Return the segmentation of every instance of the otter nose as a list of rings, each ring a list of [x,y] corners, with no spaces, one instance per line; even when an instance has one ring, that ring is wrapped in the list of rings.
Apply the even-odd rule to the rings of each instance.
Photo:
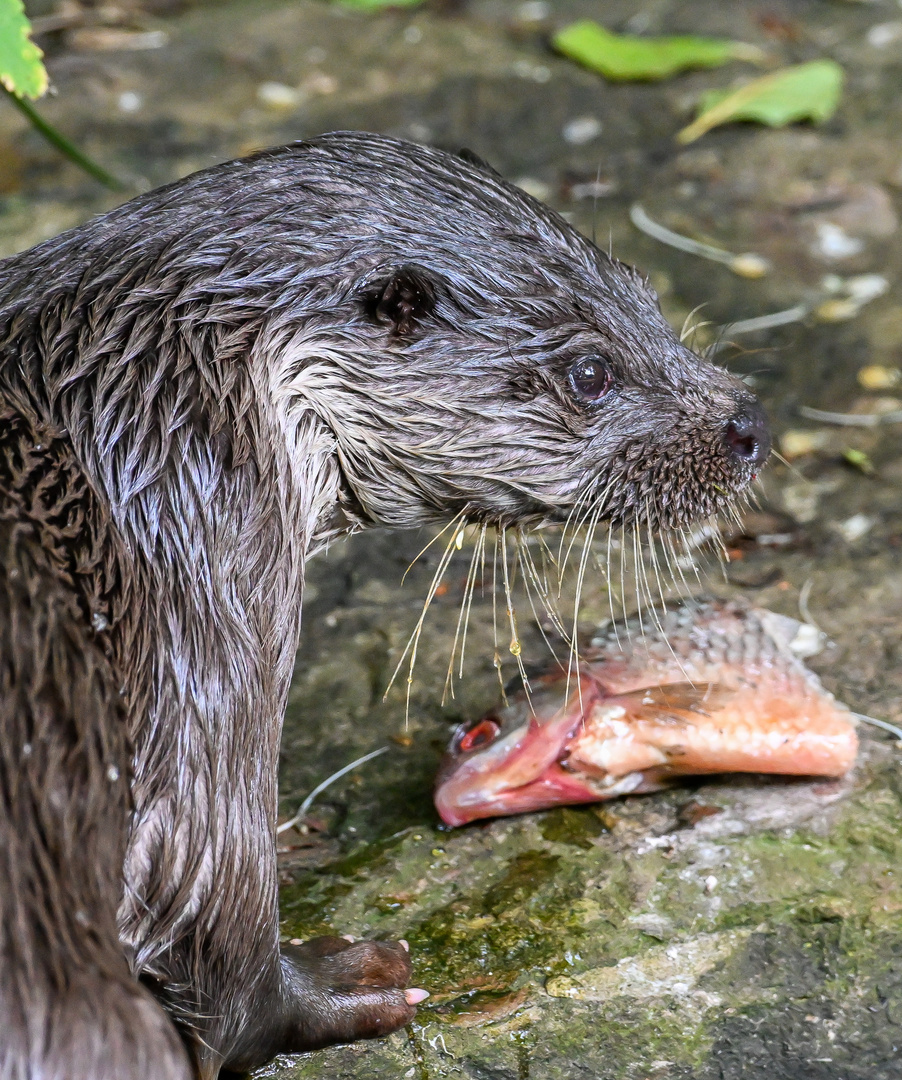
[[[728,449],[735,458],[756,468],[762,466],[771,451],[771,438],[765,413],[759,402],[753,401],[744,406],[743,410],[727,423],[724,434],[724,438]]]

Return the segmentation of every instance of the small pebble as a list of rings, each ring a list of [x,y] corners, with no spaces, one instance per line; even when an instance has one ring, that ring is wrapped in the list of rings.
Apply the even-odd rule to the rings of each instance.
[[[867,365],[859,370],[857,374],[857,382],[864,388],[871,391],[892,389],[902,385],[902,369],[895,367],[888,367],[881,365]]]
[[[542,84],[550,81],[552,74],[551,69],[545,65],[536,64],[527,60],[520,59],[516,61],[513,66],[514,73],[519,77]]]
[[[143,105],[143,100],[140,94],[133,91],[127,91],[120,94],[117,102],[119,110],[124,113],[133,113],[138,111]]]
[[[855,300],[846,296],[846,298],[831,298],[818,305],[813,313],[819,321],[829,323],[847,321],[857,316],[862,306]]]
[[[541,22],[547,19],[550,14],[550,5],[542,0],[527,0],[527,2],[521,3],[517,9],[516,16],[519,22],[530,23]]]
[[[562,135],[565,141],[572,145],[584,145],[598,138],[602,131],[602,124],[595,116],[582,116],[567,123],[562,130]]]
[[[616,191],[616,186],[613,182],[602,180],[595,180],[587,182],[574,184],[569,190],[570,199],[575,200],[603,198],[612,194]]]
[[[884,48],[889,45],[898,42],[902,42],[902,22],[898,21],[875,24],[867,31],[866,38],[869,45],[876,48]]]
[[[780,438],[780,448],[783,455],[790,460],[827,449],[835,439],[832,431],[825,429],[811,431],[793,429],[784,432]]]
[[[817,655],[823,650],[826,639],[826,635],[815,626],[805,623],[801,623],[789,644],[789,647],[793,653],[801,659],[806,659]]]
[[[816,252],[829,259],[842,259],[849,258],[860,253],[864,248],[864,243],[859,239],[851,236],[841,227],[829,222],[820,222],[816,228]]]
[[[268,107],[281,109],[294,108],[300,103],[301,95],[297,88],[277,82],[267,81],[259,85],[257,89],[257,97],[260,102]]]
[[[747,252],[735,256],[729,263],[730,269],[739,276],[750,280],[762,278],[768,273],[771,267],[769,261],[762,256],[752,252]]]
[[[835,525],[846,543],[852,543],[864,537],[873,527],[876,521],[873,517],[859,513]]]
[[[320,71],[314,71],[309,76],[305,77],[299,90],[303,93],[305,92],[317,95],[328,95],[336,92],[338,88],[338,81],[332,76]]]
[[[886,293],[889,288],[889,281],[883,274],[862,274],[847,278],[844,284],[849,296],[860,304],[868,303]]]
[[[411,138],[416,142],[427,143],[431,141],[433,137],[432,129],[423,123],[413,122],[409,124],[408,130]]]

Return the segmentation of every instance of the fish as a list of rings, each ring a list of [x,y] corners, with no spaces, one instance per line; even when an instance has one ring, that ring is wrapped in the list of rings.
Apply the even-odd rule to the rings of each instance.
[[[769,773],[817,777],[841,777],[854,765],[858,743],[854,714],[830,694],[800,658],[814,628],[742,600],[701,598],[668,604],[651,625],[635,617],[598,630],[576,665],[553,664],[509,696],[505,704],[456,730],[440,767],[433,798],[440,818],[453,827],[477,820],[660,790],[680,777],[737,772]]]

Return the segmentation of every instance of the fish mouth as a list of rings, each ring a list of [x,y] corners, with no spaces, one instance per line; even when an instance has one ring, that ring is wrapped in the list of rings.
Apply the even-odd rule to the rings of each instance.
[[[501,788],[490,794],[474,785],[453,782],[435,790],[435,805],[444,823],[451,826],[461,826],[480,819],[534,812],[559,806],[592,803],[622,795],[659,790],[666,783],[653,780],[644,773],[632,772],[620,777],[608,777],[610,783],[596,782],[591,784],[556,761],[539,776],[517,786]]]
[[[561,763],[567,753],[567,748],[582,723],[585,709],[599,698],[602,690],[592,678],[581,673],[576,676],[566,703],[561,708],[560,701],[534,702],[527,720],[505,733],[489,747],[482,747],[471,756],[460,757],[453,749],[474,725],[462,725],[452,741],[452,750],[445,755],[439,770],[434,796],[435,807],[444,823],[453,826],[463,825],[480,818],[509,815],[542,809],[565,802],[598,801],[598,789],[590,790],[583,779],[567,770]]]

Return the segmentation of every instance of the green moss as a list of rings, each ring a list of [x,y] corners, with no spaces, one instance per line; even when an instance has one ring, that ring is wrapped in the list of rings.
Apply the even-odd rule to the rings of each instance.
[[[579,808],[561,807],[551,811],[542,817],[539,827],[545,841],[568,844],[587,850],[593,847],[592,841],[608,829],[593,808]]]
[[[656,1005],[618,1011],[618,1015],[605,1015],[602,1028],[597,1015],[588,1014],[586,1036],[598,1040],[601,1031],[605,1054],[611,1060],[615,1071],[610,1074],[612,1080],[631,1080],[635,1075],[634,1066],[637,1056],[647,1066],[656,1061],[665,1060],[676,1066],[694,1066],[702,1064],[710,1044],[710,1037],[706,1023],[697,1016],[691,1016],[677,1010]]]
[[[544,886],[557,879],[561,861],[559,856],[540,851],[527,851],[515,857],[508,865],[505,875],[485,892],[482,907],[485,914],[501,915],[511,908],[525,904],[531,907],[539,897]],[[543,914],[547,916],[548,912],[543,908]]]
[[[409,827],[384,838],[361,845],[341,859],[323,868],[322,873],[335,875],[345,878],[360,878],[368,875],[374,871],[381,871],[389,866],[389,856],[398,850],[412,831]]]
[[[409,931],[409,939],[416,956],[419,976],[439,995],[455,995],[486,988],[501,991],[512,988],[523,972],[551,964],[559,955],[562,945],[559,933],[550,934],[541,926],[526,918],[507,915],[503,918],[475,915],[465,904],[458,902],[433,912]]]
[[[440,998],[487,990],[501,993],[513,987],[521,977],[533,971],[539,975],[567,962],[566,957],[585,930],[576,904],[584,886],[579,875],[564,869],[558,856],[545,852],[529,850],[516,855],[508,861],[501,876],[483,891],[478,889],[434,910],[406,932],[417,957],[418,974]]]
[[[281,933],[285,936],[305,939],[310,937],[336,932],[331,919],[336,907],[342,898],[352,892],[353,887],[350,883],[319,878],[316,874],[310,873],[294,884],[280,889]]]

